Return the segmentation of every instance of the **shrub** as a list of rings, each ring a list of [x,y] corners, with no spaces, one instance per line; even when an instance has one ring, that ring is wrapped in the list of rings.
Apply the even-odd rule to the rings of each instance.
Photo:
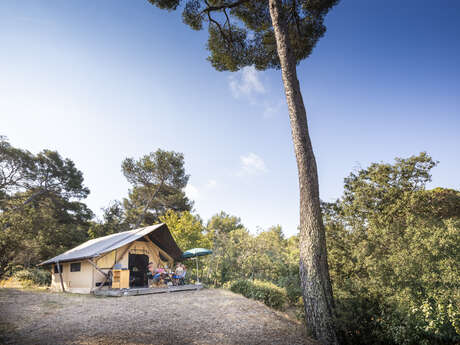
[[[268,306],[277,309],[281,309],[287,301],[287,295],[285,290],[269,282],[265,282],[256,280],[253,281],[249,280],[238,280],[230,284],[230,289],[232,292],[239,293],[248,298],[257,300],[262,301]]]
[[[22,282],[31,283],[35,285],[39,285],[43,286],[50,285],[51,281],[51,272],[35,268],[31,268],[29,269],[25,269],[18,271],[14,273],[13,277]]]
[[[354,296],[345,296],[339,293],[335,296],[337,316],[337,326],[344,345],[363,345],[367,344],[382,345],[450,345],[459,344],[460,337],[455,328],[458,312],[453,304],[434,304],[425,303],[417,308],[410,308],[409,303],[404,304],[390,301],[382,296],[367,294],[361,291]],[[423,311],[426,315],[420,315]]]
[[[277,285],[283,287],[286,292],[289,304],[298,306],[299,302],[299,298],[301,299],[302,295],[302,291],[300,282],[300,278],[298,272],[298,267],[296,272],[295,270],[295,274],[291,274],[280,278],[277,283]]]
[[[24,269],[24,267],[23,265],[13,264],[8,264],[6,267],[3,277],[13,277],[15,273]]]

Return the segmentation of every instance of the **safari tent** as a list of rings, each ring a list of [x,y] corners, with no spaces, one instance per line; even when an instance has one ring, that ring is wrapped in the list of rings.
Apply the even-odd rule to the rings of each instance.
[[[129,270],[129,287],[142,287],[147,285],[147,266],[149,262],[153,262],[155,266],[172,267],[175,261],[181,260],[182,252],[174,240],[167,226],[164,223],[114,234],[90,240],[62,254],[41,263],[40,265],[51,265],[52,278],[51,289],[58,291],[66,291],[74,293],[90,293],[97,290],[109,287],[113,268]]]

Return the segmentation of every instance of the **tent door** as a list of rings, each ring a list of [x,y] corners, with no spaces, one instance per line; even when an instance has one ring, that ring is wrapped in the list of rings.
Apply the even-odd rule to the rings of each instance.
[[[129,259],[128,265],[130,273],[130,287],[144,287],[148,285],[147,274],[149,259],[147,255],[143,254],[129,254]]]

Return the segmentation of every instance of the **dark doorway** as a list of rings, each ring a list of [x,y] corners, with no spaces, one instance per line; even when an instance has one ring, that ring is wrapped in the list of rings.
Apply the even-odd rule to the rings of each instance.
[[[130,273],[130,287],[144,287],[148,285],[147,273],[149,260],[148,256],[144,254],[129,254],[129,261],[128,265]]]

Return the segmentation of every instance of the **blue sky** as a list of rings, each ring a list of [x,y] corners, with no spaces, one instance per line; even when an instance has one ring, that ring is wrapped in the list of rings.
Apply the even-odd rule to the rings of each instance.
[[[160,11],[143,0],[122,1],[31,0],[0,2],[0,134],[7,136],[12,144],[36,152],[45,148],[54,149],[75,161],[91,191],[86,203],[97,213],[112,200],[125,197],[129,187],[120,170],[122,158],[137,157],[159,148],[184,152],[187,171],[191,176],[187,192],[195,202],[195,210],[205,220],[221,210],[239,216],[250,231],[280,224],[287,235],[295,234],[298,222],[298,195],[297,172],[291,140],[287,110],[279,71],[257,72],[251,68],[235,73],[215,71],[206,60],[206,30],[197,33],[181,23],[180,13]],[[439,186],[460,189],[460,85],[460,2],[453,0],[425,1],[388,1],[348,0],[340,3],[327,17],[328,31],[309,58],[299,65],[298,72],[308,116],[312,140],[318,163],[321,199],[331,202],[343,192],[343,179],[354,169],[367,166],[371,162],[392,161],[394,157],[407,157],[425,150],[441,163],[433,171],[433,181],[430,187]]]

